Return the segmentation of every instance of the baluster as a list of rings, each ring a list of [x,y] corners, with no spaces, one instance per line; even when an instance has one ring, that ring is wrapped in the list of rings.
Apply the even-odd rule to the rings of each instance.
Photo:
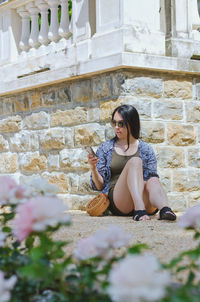
[[[190,6],[191,5],[192,7],[191,12],[192,10],[192,17],[193,29],[198,30],[199,30],[200,26],[200,18],[198,10],[198,5],[197,0],[191,0]]]
[[[39,12],[38,8],[35,6],[33,2],[32,2],[25,6],[30,13],[32,23],[31,24],[31,32],[29,40],[29,45],[32,47],[37,48],[39,45],[38,39],[39,31],[39,26],[38,22]]]
[[[57,42],[59,40],[58,27],[59,29],[58,14],[58,10],[59,0],[47,0],[48,5],[49,4],[51,12],[50,28],[49,29],[48,38],[52,41]]]
[[[38,39],[41,44],[46,45],[49,43],[48,34],[49,29],[48,20],[48,9],[49,7],[47,3],[43,0],[37,0],[36,3],[41,12],[41,25],[39,34]]]
[[[24,8],[26,7],[20,7],[17,11],[20,16],[22,19],[22,24],[21,39],[19,45],[22,50],[26,51],[30,48],[28,42],[30,35],[30,16],[29,12]]]
[[[61,19],[60,26],[58,31],[60,36],[64,37],[64,38],[68,39],[71,34],[71,33],[69,29],[69,17],[68,4],[68,0],[61,0]]]

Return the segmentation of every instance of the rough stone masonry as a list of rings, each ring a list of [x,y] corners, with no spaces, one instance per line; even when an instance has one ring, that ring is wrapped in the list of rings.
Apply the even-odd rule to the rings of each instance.
[[[90,173],[86,153],[83,147],[88,144],[95,148],[105,140],[113,137],[113,130],[109,124],[111,113],[116,106],[126,103],[134,105],[140,113],[142,129],[141,138],[152,145],[157,155],[158,163],[158,170],[161,180],[168,195],[170,204],[174,209],[179,211],[200,201],[200,82],[195,76],[147,71],[132,71],[120,70],[75,80],[67,81],[62,83],[10,95],[0,98],[0,175],[10,174],[22,183],[26,183],[31,178],[41,176],[59,187],[59,196],[73,209],[84,209],[85,205],[95,193],[90,189],[89,178]]]

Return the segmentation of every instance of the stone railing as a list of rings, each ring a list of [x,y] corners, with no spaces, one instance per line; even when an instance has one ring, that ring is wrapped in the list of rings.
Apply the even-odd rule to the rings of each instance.
[[[140,7],[137,0],[72,0],[72,15],[69,19],[68,0],[7,0],[0,3],[0,94],[16,90],[63,80],[75,76],[116,68],[120,66],[147,66],[151,68],[158,68],[153,64],[158,56],[164,59],[168,57],[185,58],[189,59],[193,58],[198,59],[200,55],[200,21],[197,4],[197,0],[174,0],[171,6],[171,0],[140,0]],[[167,61],[156,64],[163,69],[169,69],[172,61]],[[28,77],[42,72],[49,72],[48,77],[47,75],[28,80]],[[130,58],[139,54],[147,61]],[[174,61],[173,67],[182,66]],[[123,60],[122,55],[128,55],[127,60]],[[146,56],[157,56],[151,59]]]

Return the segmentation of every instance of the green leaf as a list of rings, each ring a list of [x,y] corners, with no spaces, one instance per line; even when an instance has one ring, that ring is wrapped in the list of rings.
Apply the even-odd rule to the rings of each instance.
[[[28,249],[29,249],[33,247],[34,239],[34,237],[32,236],[30,236],[26,239],[25,244]]]
[[[129,248],[128,251],[129,254],[140,254],[143,249],[148,249],[148,248],[147,244],[139,244],[135,245]]]
[[[9,227],[8,226],[4,226],[2,229],[3,232],[7,233],[11,233],[12,229]]]

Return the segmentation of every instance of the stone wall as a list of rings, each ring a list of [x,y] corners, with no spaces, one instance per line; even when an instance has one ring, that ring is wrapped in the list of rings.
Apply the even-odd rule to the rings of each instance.
[[[109,123],[111,113],[116,106],[126,103],[134,105],[140,113],[142,127],[141,136],[144,141],[151,143],[157,155],[160,178],[167,192],[171,206],[177,211],[200,202],[200,84],[196,78],[189,75],[179,75],[164,73],[119,70],[114,72],[72,81],[67,81],[61,84],[36,89],[0,98],[0,174],[10,174],[22,183],[34,177],[42,176],[59,187],[59,193],[72,209],[82,209],[95,192],[90,189],[89,180],[90,173],[86,153],[83,146],[90,145],[95,148],[105,140],[113,137],[113,131]]]

